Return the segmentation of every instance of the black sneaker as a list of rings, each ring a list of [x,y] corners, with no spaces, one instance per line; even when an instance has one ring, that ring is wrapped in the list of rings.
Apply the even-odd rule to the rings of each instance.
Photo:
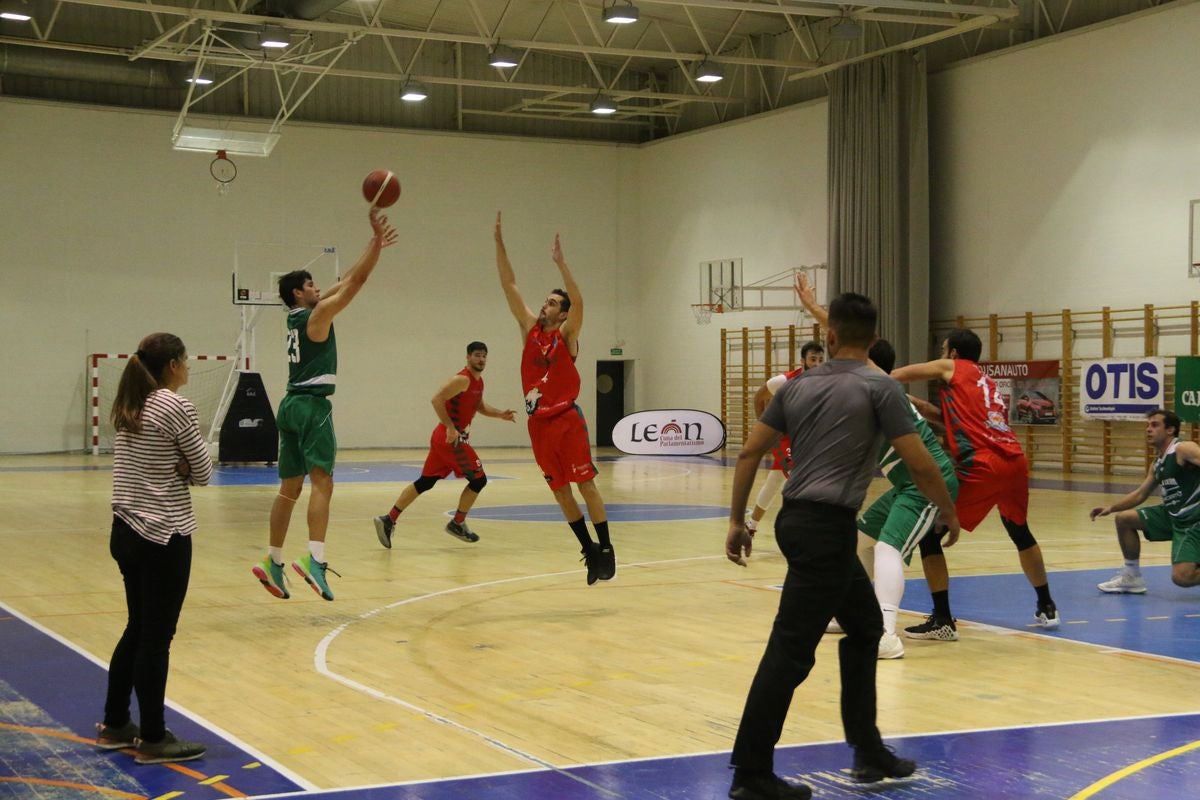
[[[812,790],[806,785],[787,781],[770,772],[760,773],[747,773],[741,770],[735,770],[734,777],[728,795],[733,800],[809,800],[812,796]]]
[[[882,745],[878,748],[855,749],[854,759],[851,777],[856,781],[862,783],[873,783],[888,778],[903,778],[912,775],[916,768],[916,763],[911,760],[898,757],[890,747]]]
[[[479,541],[479,536],[469,529],[465,522],[461,523],[457,523],[452,520],[445,525],[445,531],[449,534],[465,542],[471,543]]]
[[[1044,605],[1039,604],[1035,617],[1036,624],[1044,629],[1053,630],[1058,629],[1060,625],[1060,619],[1055,603],[1051,602]]]
[[[111,726],[100,723],[95,724],[97,735],[95,745],[101,750],[111,750],[132,747],[139,736],[139,728],[137,724],[130,721],[121,726]]]
[[[616,570],[615,552],[611,545],[599,548],[597,557],[599,562],[597,567],[597,571],[599,580],[610,580],[615,576]]]
[[[600,577],[601,563],[601,555],[598,545],[594,543],[590,543],[581,550],[582,556],[581,561],[585,562],[587,570],[587,585],[593,585]]]
[[[374,524],[379,542],[386,548],[390,549],[392,547],[391,540],[395,525],[388,515],[374,517]]]
[[[202,757],[208,748],[202,743],[181,741],[172,733],[168,730],[161,741],[151,743],[140,739],[135,740],[135,763],[140,764],[148,764],[171,763],[191,760]]]
[[[906,638],[942,641],[958,641],[956,626],[956,621],[952,618],[946,618],[940,617],[935,614],[930,614],[924,623],[904,628]]]

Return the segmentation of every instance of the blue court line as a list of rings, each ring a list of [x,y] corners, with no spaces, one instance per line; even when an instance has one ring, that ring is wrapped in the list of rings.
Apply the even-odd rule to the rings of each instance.
[[[1036,596],[1023,574],[952,577],[950,585],[951,610],[955,617],[1011,629],[1028,631],[1071,640],[1153,654],[1200,663],[1200,588],[1180,588],[1170,582],[1170,566],[1143,567],[1148,589],[1145,595],[1109,594],[1098,591],[1096,584],[1110,578],[1119,570],[1119,566],[1111,569],[1056,572],[1051,574],[1049,585],[1063,623],[1057,631],[1045,631],[1039,627],[1031,627],[1036,609]],[[931,608],[928,589],[922,578],[906,581],[904,607],[911,609]]]
[[[38,781],[59,781],[113,789],[153,798],[169,792],[183,792],[192,799],[224,798],[237,795],[229,789],[248,795],[296,791],[303,786],[199,721],[169,706],[166,711],[167,727],[182,739],[202,742],[210,746],[204,757],[173,768],[163,765],[136,765],[131,755],[119,751],[99,752],[93,746],[96,722],[102,719],[107,679],[106,669],[0,603],[0,715],[0,777],[8,778],[0,786],[17,786],[23,780],[36,787]],[[229,776],[216,785],[202,785],[201,781],[217,775]],[[23,796],[51,797],[54,790],[48,787],[43,795],[33,791]],[[133,718],[137,719],[136,698],[133,704]],[[0,796],[12,796],[0,790]]]
[[[1036,798],[1063,800],[1122,768],[1162,752],[1191,743],[1200,735],[1200,714],[939,734],[888,739],[900,754],[918,761],[918,772],[909,778],[868,785],[854,783],[847,774],[852,751],[842,742],[777,748],[775,772],[810,785],[819,800],[859,800],[882,792],[890,800],[990,800]],[[731,779],[726,752],[640,760],[390,786],[337,790],[305,795],[316,800],[543,800],[560,798],[574,800],[689,800],[724,797]],[[1200,797],[1200,752],[1191,751],[1123,778],[1094,796],[1103,800]],[[804,707],[797,704],[792,713],[801,715]]]

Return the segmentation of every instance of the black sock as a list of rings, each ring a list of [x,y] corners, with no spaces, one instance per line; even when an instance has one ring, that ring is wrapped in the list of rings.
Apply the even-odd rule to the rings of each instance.
[[[934,608],[933,615],[943,619],[951,619],[950,607],[948,597],[948,590],[944,590],[937,592],[931,592]]]
[[[603,548],[611,547],[611,542],[609,536],[608,525],[607,520],[603,522],[593,523],[599,542],[599,545]]]
[[[1037,594],[1039,608],[1044,607],[1053,603],[1047,583],[1041,586],[1034,587]]]
[[[575,521],[567,522],[579,541],[584,551],[591,549],[592,542],[584,519],[582,516]]]

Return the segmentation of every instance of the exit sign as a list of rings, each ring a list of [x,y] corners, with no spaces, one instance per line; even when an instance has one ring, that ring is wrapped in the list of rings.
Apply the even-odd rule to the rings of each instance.
[[[615,356],[621,356],[623,353],[623,349],[618,347],[610,349],[610,355]]]

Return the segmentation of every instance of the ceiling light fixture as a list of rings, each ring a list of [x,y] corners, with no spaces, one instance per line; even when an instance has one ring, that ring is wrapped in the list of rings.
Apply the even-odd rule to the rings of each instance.
[[[26,22],[31,20],[31,15],[25,13],[23,9],[14,4],[5,3],[3,6],[0,6],[0,18],[13,21]]]
[[[488,62],[490,66],[500,68],[509,68],[516,67],[520,61],[520,57],[517,51],[510,47],[500,44],[496,44],[492,50]]]
[[[698,63],[695,70],[695,78],[698,82],[707,83],[713,83],[718,82],[724,79],[724,71],[721,66],[710,62],[706,59]]]
[[[406,80],[401,89],[400,99],[407,102],[419,102],[425,100],[428,96],[428,91],[424,84],[411,78]]]
[[[290,44],[288,32],[280,26],[272,25],[264,25],[259,38],[259,44],[261,48],[280,49],[287,48]]]
[[[187,83],[193,83],[196,85],[210,85],[214,82],[212,78],[202,73],[195,76],[189,76],[185,79]]]
[[[630,24],[639,21],[639,10],[636,6],[629,2],[620,2],[620,0],[615,0],[613,5],[604,7],[602,13],[602,17],[605,22],[613,24]]]
[[[608,115],[615,114],[618,109],[617,105],[613,99],[606,95],[598,93],[588,106],[591,113],[599,115]]]

